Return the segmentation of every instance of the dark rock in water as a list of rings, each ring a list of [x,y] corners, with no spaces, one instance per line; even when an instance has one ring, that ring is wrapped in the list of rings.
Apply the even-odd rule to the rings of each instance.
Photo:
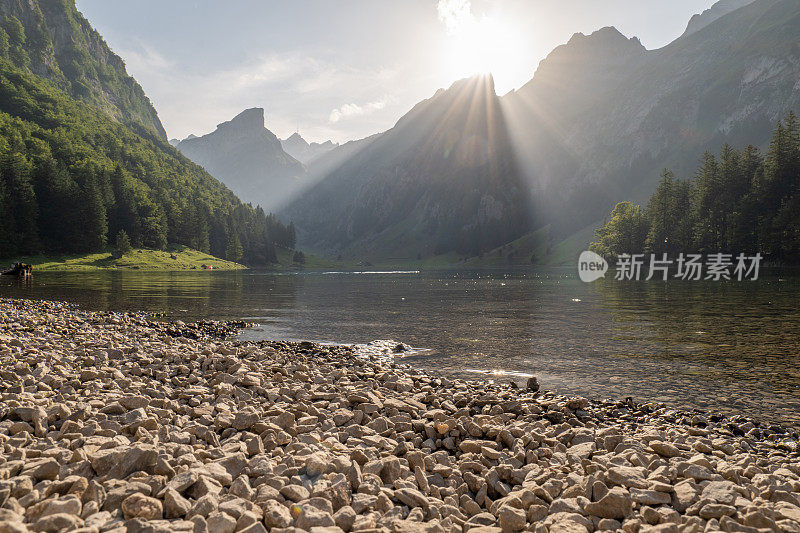
[[[404,352],[408,349],[407,348],[404,344],[400,343],[401,344],[396,345],[393,352],[398,353]]]
[[[238,320],[221,321],[204,320],[194,323],[187,324],[179,320],[173,323],[150,322],[149,326],[164,332],[172,337],[181,337],[198,340],[205,338],[216,338],[223,339],[236,334],[249,325],[244,321]]]
[[[540,387],[537,379],[534,375],[534,377],[530,377],[527,381],[527,382],[526,386],[529,391],[536,392],[538,391]]]

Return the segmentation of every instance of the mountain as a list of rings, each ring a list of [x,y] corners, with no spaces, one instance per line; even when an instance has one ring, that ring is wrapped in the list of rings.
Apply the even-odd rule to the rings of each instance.
[[[295,133],[286,139],[280,141],[284,151],[297,160],[306,165],[310,163],[321,156],[337,147],[339,143],[334,143],[330,140],[323,143],[315,143],[317,142],[308,143],[299,133]]]
[[[298,187],[305,170],[302,164],[283,150],[280,140],[265,127],[264,109],[252,108],[242,112],[231,120],[218,125],[215,131],[204,136],[184,139],[177,146],[178,150],[223,182],[246,202],[261,206],[268,210],[280,206]]]
[[[84,19],[79,25],[55,25],[51,12],[76,13],[74,3],[68,0],[39,3],[29,0],[23,3],[1,2],[3,9],[13,8],[22,19],[6,17],[0,37],[0,258],[45,253],[82,253],[106,250],[106,246],[126,236],[134,245],[160,249],[168,245],[186,245],[218,256],[263,266],[276,260],[276,246],[294,247],[294,231],[260,209],[243,204],[228,188],[177,151],[150,125],[140,122],[124,101],[117,101],[118,108],[107,104],[116,100],[110,85],[104,101],[89,84],[74,94],[78,83],[69,79],[89,81],[92,77],[70,78],[75,72],[52,61],[58,57],[58,43],[72,43],[77,48],[90,35],[100,56],[108,49]],[[37,34],[27,31],[22,22],[26,15],[41,15],[49,28]],[[93,57],[82,53],[83,65],[99,65]],[[113,82],[116,70],[105,70],[104,84]],[[50,41],[43,41],[54,27],[57,35]],[[34,44],[24,46],[30,36],[35,35]],[[48,56],[40,56],[41,50],[54,52]],[[127,86],[139,87],[131,77]]]
[[[514,238],[530,224],[529,197],[523,184],[516,179],[519,175],[500,104],[491,77],[480,76],[459,81],[417,105],[386,132],[350,146],[346,145],[329,153],[332,158],[348,150],[343,160],[329,162],[323,179],[287,207],[282,215],[303,230],[297,234],[304,243],[324,252],[362,259],[385,258],[406,259],[450,252],[473,255]]]
[[[683,35],[687,36],[698,31],[711,23],[725,15],[749,4],[755,0],[721,0],[699,14],[695,15],[691,18]]]
[[[139,84],[128,74],[121,58],[113,53],[100,35],[78,11],[73,0],[0,0],[0,43],[7,43],[6,57],[17,67],[30,70],[33,74],[46,79],[74,98],[102,110],[115,120],[143,133],[148,132],[166,140],[166,134],[155,110]]]
[[[388,258],[406,258],[450,251],[466,254],[479,252],[496,242],[527,231],[550,254],[554,244],[561,256],[568,256],[564,249],[584,246],[596,226],[619,200],[645,201],[656,186],[662,169],[669,166],[680,177],[691,177],[703,152],[716,152],[723,145],[767,147],[775,124],[791,110],[800,110],[800,4],[794,0],[724,0],[693,19],[682,36],[661,49],[647,50],[637,38],[628,38],[611,26],[588,35],[576,34],[542,61],[528,84],[498,99],[492,91],[479,91],[475,80],[459,82],[414,107],[396,126],[324,170],[310,183],[319,182],[293,201],[283,215],[295,220],[300,241],[326,253]],[[489,220],[505,223],[489,238],[474,228],[487,226]],[[479,158],[486,165],[462,164]],[[524,203],[534,216],[522,216]]]
[[[705,151],[717,151],[726,142],[739,147],[749,144],[766,148],[774,125],[793,109],[800,109],[800,2],[793,0],[758,0],[712,20],[705,14],[707,23],[658,50],[644,50],[636,39],[627,39],[614,29],[606,28],[586,37],[578,34],[543,60],[531,81],[504,99],[503,106],[511,121],[512,134],[525,178],[544,200],[547,218],[560,238],[599,221],[619,200],[644,201],[655,188],[661,168],[670,167],[678,176],[692,177],[698,160]],[[717,15],[734,4],[723,2],[710,10]]]

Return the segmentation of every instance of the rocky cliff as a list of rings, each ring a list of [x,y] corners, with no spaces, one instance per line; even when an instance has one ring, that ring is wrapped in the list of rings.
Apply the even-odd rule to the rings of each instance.
[[[17,43],[22,53],[14,53],[15,39],[11,38],[9,58],[17,67],[26,68],[35,74],[49,80],[76,99],[101,109],[114,119],[142,133],[149,132],[166,141],[166,134],[155,110],[139,84],[128,74],[121,58],[114,54],[100,35],[78,11],[73,0],[0,0],[0,21],[4,22],[4,31],[8,37],[9,24],[19,21],[22,27],[22,43]]]
[[[721,0],[713,5],[711,8],[705,10],[701,13],[694,15],[690,20],[685,31],[684,36],[690,35],[703,28],[725,15],[749,4],[755,0]]]
[[[682,177],[691,177],[704,150],[717,151],[723,144],[767,146],[775,124],[790,110],[800,110],[800,2],[795,0],[758,0],[726,14],[716,6],[703,19],[707,24],[687,33],[662,49],[647,51],[635,40],[626,40],[614,30],[605,29],[586,37],[579,35],[544,59],[530,83],[503,99],[507,115],[512,116],[513,139],[522,158],[526,179],[546,197],[552,223],[564,235],[600,219],[617,200],[643,201],[651,194],[661,168],[668,166]],[[723,7],[735,7],[735,3],[725,1]]]
[[[265,127],[264,109],[253,108],[244,111],[229,121],[218,125],[215,131],[204,136],[187,138],[177,145],[178,150],[205,169],[230,188],[245,202],[260,205],[266,210],[271,210],[281,205],[297,188],[304,173],[303,165],[284,151],[278,138]]]
[[[353,147],[347,159],[331,168],[322,181],[288,207],[284,213],[303,231],[298,235],[302,242],[324,252],[365,259],[380,258],[406,259],[450,252],[470,256],[512,239],[529,224],[530,210],[527,191],[519,180],[507,127],[491,77],[476,77],[459,81],[417,105],[389,131]]]

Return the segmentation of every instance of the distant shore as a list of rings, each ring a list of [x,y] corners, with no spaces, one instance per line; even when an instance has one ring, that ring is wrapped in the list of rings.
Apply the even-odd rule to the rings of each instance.
[[[113,250],[83,254],[45,255],[29,256],[4,260],[9,266],[14,259],[33,265],[34,272],[63,271],[98,271],[119,270],[142,271],[181,271],[204,270],[228,271],[249,269],[246,265],[216,257],[185,246],[176,245],[164,250],[158,250],[143,248],[135,248],[121,256],[116,255]],[[310,255],[304,257],[304,264],[293,263],[293,250],[278,248],[277,253],[278,262],[263,266],[265,270],[287,271],[332,268],[338,264]]]
[[[61,302],[0,299],[0,436],[5,452],[0,475],[0,530],[9,531],[240,531],[347,531],[500,533],[522,531],[800,531],[800,454],[797,430],[765,425],[752,420],[676,410],[664,405],[571,397],[505,384],[438,378],[378,356],[357,356],[351,347],[283,342],[248,342],[223,340],[245,324],[206,321],[195,324],[154,322],[143,313],[86,312]]]
[[[34,272],[47,271],[86,271],[119,270],[163,271],[202,270],[210,267],[214,270],[238,270],[247,269],[244,265],[219,258],[184,246],[173,246],[166,250],[157,250],[142,248],[135,248],[121,256],[117,256],[111,251],[83,254],[51,255],[30,256],[21,258],[19,260],[33,265]]]

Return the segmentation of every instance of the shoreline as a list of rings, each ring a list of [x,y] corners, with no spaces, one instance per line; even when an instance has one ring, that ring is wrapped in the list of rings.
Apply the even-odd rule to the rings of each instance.
[[[65,302],[0,299],[0,441],[5,446],[0,472],[0,531],[248,531],[314,530],[319,533],[350,531],[503,533],[521,531],[800,531],[800,454],[797,431],[748,419],[676,410],[665,405],[579,398],[516,388],[509,384],[431,377],[418,369],[377,356],[357,356],[351,346],[265,341],[222,340],[244,326],[244,322],[155,322],[143,313],[87,312]]]

